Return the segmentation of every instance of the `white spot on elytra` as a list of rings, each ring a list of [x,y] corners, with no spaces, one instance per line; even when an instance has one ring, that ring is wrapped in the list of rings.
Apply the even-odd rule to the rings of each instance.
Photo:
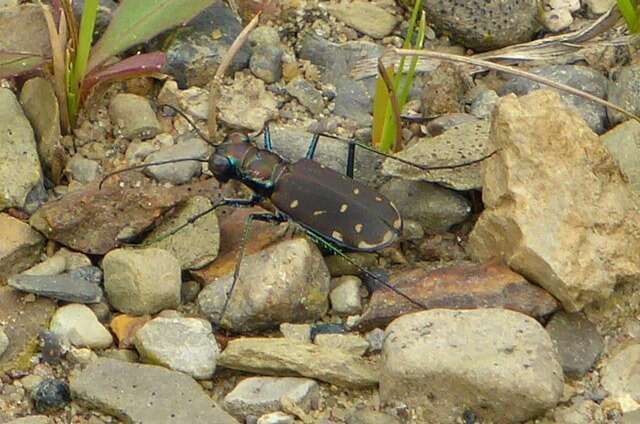
[[[333,231],[332,233],[332,237],[337,240],[342,241],[343,241],[343,237],[341,233],[337,231]]]
[[[343,213],[347,211],[348,207],[348,205],[346,204],[342,204],[340,208],[340,212]]]
[[[378,196],[376,196],[375,199],[376,201],[380,202],[384,201],[382,200],[384,199]]]
[[[295,200],[291,202],[290,206],[292,209],[297,207],[299,203],[298,200]]]
[[[361,233],[361,232],[363,228],[363,224],[356,224],[354,228],[357,233]]]
[[[313,214],[315,216],[321,215],[326,213],[328,211],[322,210],[317,210],[319,211],[314,211]]]
[[[399,230],[402,226],[402,221],[400,217],[398,217],[394,222],[393,224],[394,228],[395,228]]]
[[[357,195],[359,194],[359,189],[357,188],[356,187],[353,191],[354,194]]]

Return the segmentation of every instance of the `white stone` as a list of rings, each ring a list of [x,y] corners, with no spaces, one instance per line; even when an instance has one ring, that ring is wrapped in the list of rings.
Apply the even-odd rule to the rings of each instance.
[[[50,330],[76,347],[85,347],[95,349],[102,349],[110,346],[114,340],[109,332],[98,320],[96,316],[90,308],[81,304],[69,304],[58,309],[53,316],[50,325]]]
[[[568,28],[573,22],[573,17],[569,9],[564,8],[562,9],[554,9],[547,11],[542,12],[541,16],[543,25],[551,32],[559,32]]]

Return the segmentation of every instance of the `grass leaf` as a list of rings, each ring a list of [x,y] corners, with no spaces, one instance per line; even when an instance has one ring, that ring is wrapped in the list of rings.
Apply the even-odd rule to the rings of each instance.
[[[215,0],[124,0],[117,9],[110,24],[104,34],[95,46],[90,59],[88,67],[89,71],[101,64],[108,58],[116,55],[129,48],[145,41],[160,33],[177,25],[187,22],[200,13],[203,9],[212,4]]]
[[[636,0],[617,0],[617,5],[626,22],[628,28],[631,33],[635,33],[639,32],[640,28],[640,20],[638,15],[637,2]]]

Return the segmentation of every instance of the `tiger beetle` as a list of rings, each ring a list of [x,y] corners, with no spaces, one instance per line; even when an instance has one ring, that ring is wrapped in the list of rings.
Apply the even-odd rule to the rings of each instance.
[[[396,207],[383,195],[353,178],[356,146],[426,171],[459,168],[483,161],[495,152],[479,159],[455,165],[427,167],[387,154],[351,140],[345,140],[329,135],[325,136],[348,142],[346,174],[344,175],[313,160],[321,134],[314,134],[304,158],[291,163],[273,151],[271,137],[268,125],[263,129],[263,148],[256,147],[247,135],[239,132],[231,133],[218,145],[211,143],[198,129],[193,121],[180,110],[170,105],[161,105],[174,111],[186,120],[201,138],[214,147],[214,152],[208,159],[190,158],[169,160],[138,165],[109,173],[101,180],[100,187],[111,176],[126,171],[185,161],[196,161],[208,163],[209,169],[221,184],[235,179],[254,191],[249,199],[223,199],[208,209],[192,217],[185,223],[164,236],[171,235],[221,206],[252,207],[268,199],[275,208],[275,213],[253,213],[248,215],[233,279],[217,324],[221,323],[239,274],[239,269],[244,253],[244,245],[253,221],[277,223],[292,221],[299,225],[318,244],[356,266],[366,276],[396,293],[421,309],[427,309],[425,305],[413,299],[375,274],[363,269],[342,251],[377,252],[399,240],[403,227],[403,221]]]

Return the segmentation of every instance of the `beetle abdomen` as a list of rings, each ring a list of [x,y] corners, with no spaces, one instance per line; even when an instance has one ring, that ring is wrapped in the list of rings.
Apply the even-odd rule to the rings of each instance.
[[[395,206],[381,194],[361,183],[349,178],[311,160],[303,159],[288,165],[288,172],[284,172],[277,181],[270,201],[280,210],[302,225],[315,231],[340,246],[359,251],[376,251],[396,241],[402,231],[402,220]]]

